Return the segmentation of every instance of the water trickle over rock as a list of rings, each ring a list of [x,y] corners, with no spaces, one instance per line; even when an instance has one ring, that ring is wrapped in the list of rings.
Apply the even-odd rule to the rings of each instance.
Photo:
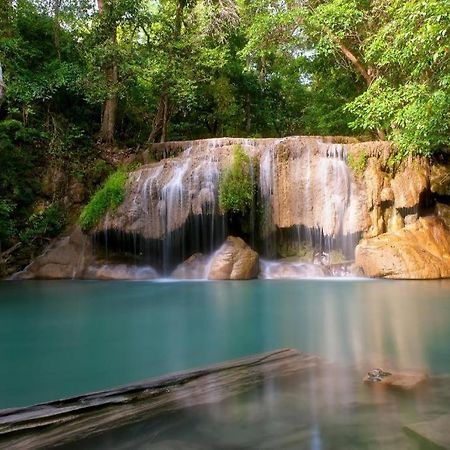
[[[354,177],[346,163],[347,147],[345,143],[333,143],[324,138],[308,137],[293,137],[281,139],[233,139],[227,138],[195,141],[176,146],[182,151],[176,156],[146,165],[130,174],[125,202],[112,214],[108,214],[96,230],[98,238],[112,248],[130,251],[148,258],[167,274],[177,265],[196,252],[211,254],[225,239],[229,232],[229,220],[220,209],[218,199],[220,176],[231,163],[235,145],[240,145],[254,163],[254,176],[259,188],[258,198],[251,213],[249,240],[263,256],[275,257],[284,253],[300,255],[305,247],[329,252],[337,249],[350,258],[361,234],[367,227],[366,195],[363,183]]]

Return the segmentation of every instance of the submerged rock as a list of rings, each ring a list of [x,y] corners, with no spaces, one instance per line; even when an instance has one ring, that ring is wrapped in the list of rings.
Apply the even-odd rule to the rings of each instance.
[[[411,390],[417,387],[418,385],[423,383],[428,377],[427,373],[414,371],[398,371],[378,369],[370,370],[363,381],[367,383],[375,383],[403,390]]]
[[[386,233],[377,237],[364,240],[356,247],[355,258],[355,265],[360,267],[366,276],[402,279],[434,279],[450,277],[450,232],[445,226],[442,221],[435,217],[424,217],[396,232]]]
[[[450,449],[450,414],[445,414],[426,421],[406,425],[405,428],[408,433],[419,438],[421,443],[425,442],[425,443],[430,444],[430,448],[435,449]]]
[[[150,266],[141,266],[122,264],[96,264],[88,266],[82,277],[86,279],[111,280],[146,280],[158,278],[158,273]]]
[[[207,271],[210,258],[202,253],[195,253],[190,257],[182,263],[172,272],[171,277],[177,279],[205,279],[207,276]]]
[[[261,261],[261,268],[260,279],[287,279],[310,278],[322,277],[329,274],[325,267],[321,265],[301,262],[285,261],[282,260],[278,261]]]
[[[241,238],[229,236],[224,243],[214,255],[212,259],[208,275],[208,279],[213,280],[243,280],[257,278],[259,270],[259,255],[247,245]]]

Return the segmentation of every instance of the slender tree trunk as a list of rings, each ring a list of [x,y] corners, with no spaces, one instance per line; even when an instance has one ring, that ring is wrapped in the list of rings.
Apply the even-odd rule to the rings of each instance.
[[[61,4],[61,0],[54,0],[53,7],[53,13],[54,15],[53,24],[54,44],[57,52],[58,58],[59,59],[61,59],[60,47],[60,29],[59,16]]]
[[[100,134],[101,140],[106,143],[111,144],[114,142],[115,129],[117,110],[117,94],[113,91],[105,101],[103,105],[102,112],[102,120]],[[116,63],[112,68],[108,69],[108,85],[114,89],[118,81],[118,72]]]
[[[251,98],[249,93],[246,94],[245,105],[245,128],[247,135],[250,133],[251,129]]]
[[[169,104],[168,83],[163,87],[163,91],[160,97],[157,112],[153,122],[152,130],[149,137],[148,142],[153,143],[159,139],[160,142],[165,142],[167,139],[167,132],[168,124],[170,117]]]
[[[5,86],[3,76],[3,71],[2,66],[0,61],[0,108],[1,106],[4,98],[5,92]]]
[[[163,86],[158,105],[158,109],[154,120],[152,130],[148,139],[149,144],[156,141],[159,136],[159,142],[166,142],[168,137],[168,128],[172,109],[171,100],[169,93],[170,84],[167,81]],[[187,1],[185,0],[178,0],[176,10],[174,24],[173,42],[177,42],[180,38],[183,21],[183,16]],[[171,60],[171,64],[174,64],[174,57],[172,53],[170,56]]]
[[[103,105],[102,110],[102,114],[101,127],[99,135],[101,141],[111,145],[114,141],[117,110],[117,103],[118,105],[116,89],[118,81],[118,68],[116,63],[113,59],[110,66],[105,69],[106,72],[107,84],[110,91],[108,96]],[[113,45],[117,45],[117,32],[116,25],[113,25],[111,32],[111,37]],[[104,14],[104,4],[103,0],[97,0],[99,14]]]

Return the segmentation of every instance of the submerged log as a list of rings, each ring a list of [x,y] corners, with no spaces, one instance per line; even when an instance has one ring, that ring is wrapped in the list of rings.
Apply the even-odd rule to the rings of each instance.
[[[450,414],[440,416],[431,420],[407,425],[404,428],[407,434],[419,441],[425,447],[431,449],[450,449]]]
[[[304,370],[317,368],[325,362],[319,358],[290,349],[279,350],[239,359],[201,369],[187,371],[107,390],[27,407],[0,411],[0,448],[17,449],[47,447],[76,441],[127,424],[140,421],[159,413],[211,402],[216,402],[235,394],[267,378],[295,373]]]

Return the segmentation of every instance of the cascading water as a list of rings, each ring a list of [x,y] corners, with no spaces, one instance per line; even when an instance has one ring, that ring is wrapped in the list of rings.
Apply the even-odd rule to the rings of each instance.
[[[346,145],[326,143],[319,138],[295,138],[250,140],[226,138],[193,142],[178,156],[145,166],[130,175],[125,202],[104,220],[102,225],[110,245],[122,246],[142,259],[143,263],[151,263],[168,275],[178,264],[195,253],[211,254],[224,240],[227,234],[227,219],[219,209],[218,195],[220,175],[231,162],[235,145],[239,143],[258,169],[250,172],[253,178],[258,177],[259,196],[250,211],[248,242],[259,251],[262,257],[271,259],[288,256],[302,257],[302,261],[295,261],[296,267],[278,269],[271,264],[263,264],[271,274],[284,273],[306,273],[305,262],[312,263],[313,259],[330,262],[329,254],[338,249],[346,259],[351,259],[357,238],[366,225],[358,212],[365,209],[365,198],[346,164]]]
[[[266,148],[261,156],[260,173],[260,190],[261,202],[264,206],[263,222],[261,227],[264,238],[263,253],[266,257],[283,256],[299,256],[313,261],[330,263],[330,254],[341,259],[351,259],[362,227],[358,222],[358,208],[365,208],[356,183],[346,162],[346,145],[326,143],[311,138],[300,141],[299,145],[292,145],[289,139],[277,141]]]

